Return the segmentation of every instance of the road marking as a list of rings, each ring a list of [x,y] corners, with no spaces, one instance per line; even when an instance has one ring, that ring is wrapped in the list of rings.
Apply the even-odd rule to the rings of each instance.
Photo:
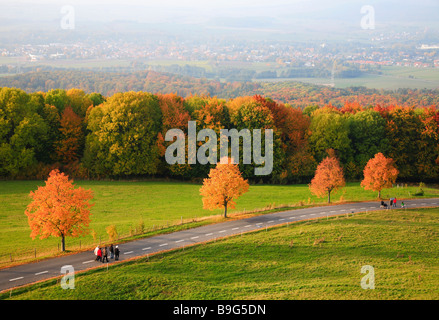
[[[123,253],[125,254],[129,254],[134,252],[132,251],[128,251],[128,252]]]
[[[316,214],[313,213],[309,215],[313,216]]]
[[[207,233],[209,234],[205,234],[205,236],[209,236],[214,234],[212,233]]]
[[[94,262],[96,260],[91,260],[82,262],[84,264],[86,264]]]
[[[282,218],[277,220],[281,221],[284,221],[286,219]]]
[[[256,223],[256,225],[259,225],[264,224],[262,222],[260,223]]]
[[[9,280],[10,282],[13,281],[19,280],[25,278],[23,277],[17,277],[19,278],[14,278]]]
[[[306,217],[306,215],[302,215],[299,217]]]
[[[377,207],[371,206],[370,208],[372,209]]]
[[[330,211],[330,213],[334,213],[338,211]]]
[[[200,237],[198,236],[193,236],[195,237],[191,237],[191,239],[196,239]]]
[[[183,239],[175,241],[176,243],[183,242],[185,240]]]
[[[320,214],[326,214],[326,212],[320,212]]]
[[[338,211],[342,212],[347,211],[344,209]]]
[[[39,275],[44,274],[49,272],[47,271],[43,271],[41,272],[35,273],[35,275]],[[92,261],[94,261],[93,259]]]
[[[275,220],[271,220],[266,223],[273,223],[274,221]]]
[[[151,249],[151,247],[146,247],[148,248],[144,248],[142,249],[143,251]]]
[[[160,244],[159,247],[165,246],[169,244],[167,243],[163,243],[165,244]]]
[[[232,228],[232,230],[238,230],[240,228],[238,227],[234,227],[236,228]]]
[[[246,227],[244,228],[251,227],[251,225],[247,225],[243,227]]]
[[[421,205],[427,205],[427,203],[421,203]]]
[[[223,233],[227,231],[228,230],[222,230],[217,233]]]
[[[295,217],[293,216],[291,217],[288,218],[290,219],[295,219]]]
[[[359,208],[363,210],[367,208],[363,207],[361,208]]]

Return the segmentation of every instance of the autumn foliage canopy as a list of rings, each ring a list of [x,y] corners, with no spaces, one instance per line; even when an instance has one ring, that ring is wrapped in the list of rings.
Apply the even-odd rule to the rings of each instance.
[[[92,205],[88,201],[93,198],[92,190],[86,190],[80,187],[76,188],[72,181],[68,181],[68,176],[54,169],[50,174],[45,186],[41,186],[35,191],[31,191],[30,196],[33,200],[27,207],[25,211],[31,230],[30,236],[34,239],[39,235],[41,239],[53,236],[62,238],[63,252],[65,249],[65,237],[68,236],[76,237],[85,232],[90,222],[90,209]]]
[[[203,208],[212,210],[218,208],[224,208],[224,217],[227,217],[227,208],[229,207],[233,209],[235,206],[234,200],[241,196],[244,193],[248,191],[249,187],[248,181],[243,178],[240,172],[237,164],[232,164],[229,158],[228,164],[219,162],[216,167],[210,170],[208,178],[204,179],[203,184],[200,190],[200,193],[203,197]]]

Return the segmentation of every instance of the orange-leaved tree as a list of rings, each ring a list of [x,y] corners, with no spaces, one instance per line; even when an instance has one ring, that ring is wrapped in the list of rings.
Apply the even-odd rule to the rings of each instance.
[[[314,178],[311,181],[309,187],[312,193],[313,193],[319,197],[328,196],[328,203],[330,203],[330,198],[331,192],[337,190],[345,185],[345,181],[344,177],[343,170],[338,160],[335,156],[330,154],[330,156],[326,157],[317,167]]]
[[[361,183],[365,190],[369,190],[378,191],[378,198],[381,198],[381,193],[382,189],[392,187],[392,184],[395,183],[397,177],[399,172],[394,166],[394,160],[391,158],[387,158],[381,153],[377,153],[374,157],[369,160],[365,167],[363,172],[364,178]]]
[[[65,251],[65,237],[68,236],[76,237],[85,232],[90,220],[90,209],[92,205],[88,201],[93,198],[92,190],[86,190],[80,187],[76,188],[72,181],[69,181],[68,176],[56,169],[51,171],[47,180],[45,186],[41,186],[35,191],[30,191],[30,196],[33,200],[27,207],[25,211],[31,230],[31,236],[34,240],[39,234],[41,240],[50,236],[61,237],[62,241],[62,251]]]
[[[248,181],[243,178],[239,169],[238,164],[233,164],[229,158],[226,164],[224,159],[223,163],[219,162],[216,167],[211,169],[207,178],[203,180],[203,185],[200,189],[200,193],[203,197],[203,208],[212,210],[218,208],[224,208],[224,217],[227,217],[227,210],[229,206],[232,210],[235,206],[234,200],[236,199],[244,193],[248,191],[249,187]]]

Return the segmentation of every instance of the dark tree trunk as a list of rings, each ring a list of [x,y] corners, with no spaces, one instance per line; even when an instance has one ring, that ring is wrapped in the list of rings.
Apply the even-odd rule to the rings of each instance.
[[[62,237],[62,247],[61,251],[64,252],[65,250],[65,236],[64,235],[60,236]]]

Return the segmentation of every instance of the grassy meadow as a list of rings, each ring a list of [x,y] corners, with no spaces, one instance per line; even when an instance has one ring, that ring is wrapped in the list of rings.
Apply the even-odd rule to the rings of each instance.
[[[179,182],[93,181],[74,181],[76,185],[84,188],[93,190],[94,196],[91,214],[90,233],[79,238],[66,238],[66,250],[73,250],[86,247],[92,247],[100,241],[108,241],[107,227],[115,224],[119,237],[126,237],[135,232],[142,223],[145,231],[164,227],[170,225],[177,225],[183,222],[199,221],[213,215],[218,222],[223,210],[216,210],[212,211],[203,209],[199,190],[202,185]],[[0,266],[10,263],[11,259],[15,262],[26,257],[31,258],[44,256],[58,253],[58,245],[61,239],[52,237],[42,240],[37,237],[34,241],[30,237],[30,230],[24,211],[31,200],[29,196],[30,191],[35,190],[40,186],[44,185],[44,181],[0,181],[0,201],[2,208],[0,212]],[[251,185],[249,191],[237,200],[236,209],[229,211],[231,215],[254,210],[271,209],[281,206],[294,207],[308,205],[325,204],[326,198],[318,198],[311,194],[307,185],[258,185]],[[345,188],[336,193],[331,197],[334,202],[350,201],[375,200],[377,196],[376,192],[366,191],[357,183],[348,183]],[[395,196],[400,199],[409,197],[419,189],[415,186],[390,189],[383,191],[383,197]],[[434,197],[439,196],[439,190],[431,188],[424,188],[424,197]]]
[[[439,299],[439,208],[380,211],[302,222],[249,233],[152,256],[148,261],[144,258],[76,274],[74,290],[62,290],[58,280],[52,280],[4,293],[0,299],[164,299],[371,299]],[[366,265],[373,266],[375,275],[375,290],[361,289],[361,280],[366,275],[361,273],[361,268]]]

